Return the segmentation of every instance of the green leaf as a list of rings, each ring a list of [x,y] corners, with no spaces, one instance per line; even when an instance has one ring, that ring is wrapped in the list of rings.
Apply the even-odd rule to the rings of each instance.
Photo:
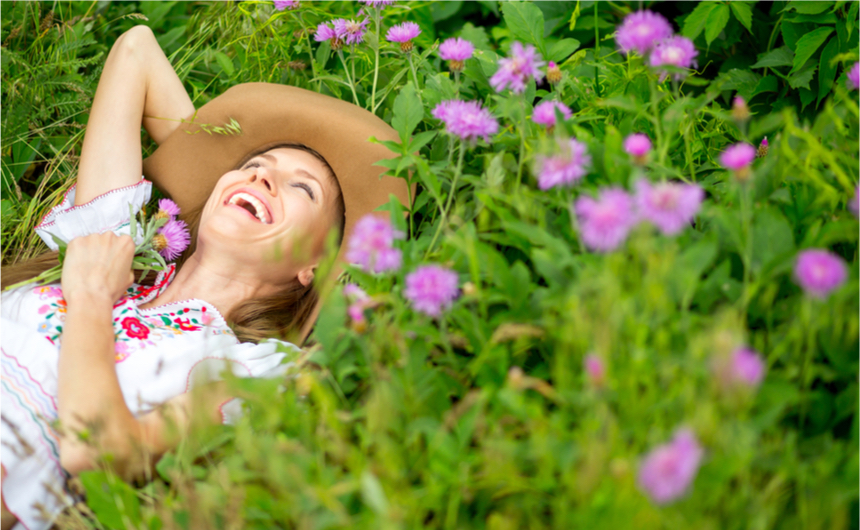
[[[759,81],[754,90],[752,94],[753,97],[761,93],[772,92],[778,92],[779,88],[779,83],[777,77],[768,75],[764,77]]]
[[[747,70],[735,69],[729,71],[719,75],[715,81],[720,90],[736,90],[743,98],[747,100],[751,99],[753,92],[761,79],[760,75]]]
[[[729,4],[732,12],[737,20],[752,34],[752,10],[750,4],[743,2],[734,1]]]
[[[782,46],[769,52],[758,55],[758,61],[749,68],[763,68],[768,67],[770,68],[782,66],[792,66],[794,59],[794,52],[786,46]]]
[[[379,481],[371,471],[367,469],[362,473],[361,480],[361,492],[364,502],[375,512],[380,515],[385,515],[388,511],[388,503],[383,489]]]
[[[531,2],[511,1],[502,4],[503,17],[508,28],[514,36],[518,39],[534,45],[539,48],[543,56],[547,57],[547,52],[545,48],[544,33],[544,27],[545,23],[543,14],[541,10]]]
[[[798,13],[803,14],[818,14],[824,12],[829,8],[832,9],[835,5],[831,2],[809,1],[805,0],[803,1],[793,1],[788,4],[787,10],[793,10]]]
[[[102,524],[110,528],[128,528],[130,523],[137,525],[141,522],[139,501],[133,489],[126,483],[113,475],[109,476],[103,471],[85,471],[80,474],[80,479],[86,493],[87,503]]]
[[[565,38],[555,43],[549,51],[548,60],[558,63],[564,60],[580,47],[580,43],[578,40],[570,38]]]
[[[837,67],[832,60],[838,52],[839,44],[837,38],[832,38],[825,46],[822,52],[819,65],[818,102],[824,99],[830,92],[832,88],[836,73]]]
[[[703,31],[711,13],[717,6],[714,2],[700,2],[694,10],[689,14],[684,22],[684,26],[682,30],[682,34],[693,41]]]
[[[824,43],[830,35],[834,31],[834,27],[820,27],[800,37],[797,43],[793,65],[792,72],[798,71],[814,54]]]
[[[569,22],[569,30],[572,31],[575,29],[577,20],[580,15],[580,11],[581,7],[579,0],[577,0],[575,7],[571,15]]]
[[[420,123],[423,118],[423,104],[414,87],[412,82],[408,82],[400,92],[396,98],[393,107],[392,127],[399,133],[402,142],[406,143],[414,129]]]
[[[409,144],[408,151],[413,153],[417,152],[434,138],[439,131],[425,131],[414,136],[414,137]]]
[[[720,4],[713,9],[709,15],[705,31],[705,36],[708,46],[712,43],[728,23],[730,11],[729,7],[724,4]]]
[[[796,73],[790,76],[788,80],[791,87],[796,89],[799,88],[804,88],[809,89],[809,84],[812,80],[817,69],[817,65],[810,61],[807,66],[807,67]]]
[[[767,266],[774,259],[794,250],[794,240],[791,226],[782,213],[777,208],[769,208],[756,212],[752,228],[752,266],[755,271]]]
[[[224,53],[218,50],[215,54],[215,58],[218,63],[224,71],[228,76],[232,77],[235,71],[235,69],[232,60]]]

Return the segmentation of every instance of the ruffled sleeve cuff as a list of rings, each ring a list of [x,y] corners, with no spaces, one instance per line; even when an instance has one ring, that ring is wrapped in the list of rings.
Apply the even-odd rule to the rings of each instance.
[[[142,178],[137,184],[112,190],[93,199],[82,205],[74,206],[76,186],[72,187],[65,195],[63,201],[49,212],[35,229],[37,233],[51,250],[57,250],[58,246],[52,235],[66,242],[68,242],[77,237],[110,231],[120,234],[130,234],[129,203],[135,214],[147,203],[151,195],[152,183]]]

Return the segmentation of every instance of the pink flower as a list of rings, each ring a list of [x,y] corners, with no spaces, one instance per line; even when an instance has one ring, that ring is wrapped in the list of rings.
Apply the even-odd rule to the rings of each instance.
[[[180,210],[177,204],[169,199],[160,199],[158,203],[159,210],[164,212],[168,215],[174,217],[180,214]]]
[[[534,109],[532,120],[536,123],[547,126],[554,126],[556,123],[556,118],[555,109],[557,108],[563,115],[565,120],[571,117],[571,110],[565,104],[555,101],[544,101],[536,105]]]
[[[703,452],[693,432],[688,429],[678,430],[670,443],[658,446],[647,455],[641,464],[638,476],[639,487],[657,504],[664,504],[676,499],[685,493],[693,481],[699,468]]]
[[[560,144],[561,153],[550,157],[538,157],[537,161],[539,169],[538,180],[538,186],[542,191],[557,186],[569,186],[580,180],[587,172],[587,168],[591,162],[591,158],[587,151],[586,145],[574,139],[569,139]]]
[[[637,192],[635,198],[639,216],[651,222],[665,235],[671,235],[676,234],[688,226],[698,211],[704,196],[704,191],[698,185],[669,182],[662,182],[654,185],[643,179],[636,183]]]
[[[829,251],[818,249],[812,249],[801,252],[797,260],[794,271],[797,282],[807,294],[815,298],[824,299],[835,289],[841,286],[847,280],[847,269],[842,259]]]
[[[499,59],[499,68],[491,78],[490,83],[496,91],[500,92],[509,86],[514,93],[518,94],[524,91],[529,78],[533,77],[537,80],[542,79],[543,75],[540,70],[544,63],[534,47],[530,45],[524,48],[520,42],[514,42],[511,46],[511,57]]]
[[[652,147],[650,140],[646,134],[636,133],[628,136],[624,142],[624,150],[639,162],[644,162],[644,158],[648,155]]]
[[[731,360],[731,379],[736,382],[752,387],[757,387],[763,379],[765,371],[765,364],[761,356],[753,350],[745,348],[738,348],[733,354]]]
[[[860,187],[855,188],[855,192],[853,200],[849,204],[849,209],[856,217],[860,216]]]
[[[847,83],[849,90],[855,90],[860,88],[860,62],[854,64],[850,70],[847,75]]]
[[[420,27],[415,22],[405,22],[398,25],[396,25],[390,28],[386,35],[386,39],[392,42],[396,42],[401,43],[409,41],[417,37],[421,32]]]
[[[721,165],[726,168],[737,172],[738,171],[746,170],[750,165],[756,156],[756,150],[752,145],[745,143],[738,143],[730,146],[721,154],[720,159]]]
[[[319,42],[323,42],[329,40],[339,40],[338,35],[334,28],[330,26],[330,22],[325,22],[319,24],[314,34],[315,41]]]
[[[650,66],[657,67],[668,65],[680,68],[689,68],[697,65],[695,58],[698,54],[692,41],[684,37],[678,36],[674,36],[661,41],[657,43],[650,56]],[[680,79],[683,75],[675,73],[675,79]],[[666,74],[665,72],[661,78],[665,78]]]
[[[450,38],[444,41],[439,48],[439,54],[441,59],[449,61],[458,61],[462,62],[472,57],[474,51],[474,47],[470,41],[459,38]]]
[[[399,269],[401,265],[401,251],[393,247],[394,240],[403,238],[404,234],[394,229],[388,219],[371,214],[367,214],[358,221],[348,244],[347,252],[345,256],[348,261],[358,265],[365,271],[377,273]]]
[[[477,101],[466,102],[458,100],[447,100],[437,105],[432,112],[433,116],[444,122],[446,132],[474,144],[480,136],[489,143],[489,136],[495,134],[498,130],[498,123],[489,110],[481,107],[481,103]]]
[[[285,9],[293,10],[298,8],[300,4],[300,0],[274,0],[274,5],[276,10],[281,11]]]
[[[170,219],[167,223],[157,230],[152,239],[153,248],[167,260],[172,261],[179,257],[184,250],[188,247],[190,240],[190,235],[185,222],[178,220]]]
[[[620,188],[612,187],[603,189],[596,200],[586,196],[578,198],[575,203],[574,208],[580,227],[582,239],[586,246],[596,251],[605,252],[611,251],[618,247],[626,238],[630,230],[636,222],[636,217],[633,210],[633,201],[629,195]]]
[[[349,45],[358,44],[362,42],[369,20],[367,17],[360,21],[341,19],[335,19],[333,22],[334,30],[338,39],[342,40]]]
[[[411,301],[415,310],[433,317],[439,316],[442,310],[448,308],[458,296],[458,277],[455,272],[437,265],[428,265],[419,267],[413,272],[406,276],[406,288],[403,295]]]
[[[351,302],[351,303],[347,311],[352,321],[356,323],[362,323],[365,321],[364,310],[368,305],[369,297],[364,290],[354,284],[348,284],[343,288],[343,293]]]
[[[372,7],[381,9],[394,3],[394,0],[359,0],[359,1]]]
[[[673,30],[669,22],[663,16],[646,10],[631,13],[627,16],[617,30],[616,37],[616,42],[621,50],[625,54],[634,49],[640,56],[644,56],[657,42],[672,36]]]
[[[598,387],[602,386],[605,380],[605,366],[601,358],[595,354],[588,354],[584,360],[584,369],[590,383],[595,386]]]

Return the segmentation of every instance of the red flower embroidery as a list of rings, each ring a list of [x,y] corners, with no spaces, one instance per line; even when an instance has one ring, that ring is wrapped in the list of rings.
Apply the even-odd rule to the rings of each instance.
[[[137,319],[133,317],[125,317],[122,322],[122,326],[126,333],[129,337],[143,340],[147,338],[150,331],[148,327]]]
[[[194,331],[200,329],[200,326],[195,325],[190,323],[190,319],[183,319],[177,318],[173,321],[179,325],[180,330],[187,331]]]

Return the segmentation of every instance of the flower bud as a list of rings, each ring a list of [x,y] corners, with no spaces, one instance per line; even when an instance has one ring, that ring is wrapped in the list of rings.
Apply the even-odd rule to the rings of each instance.
[[[554,62],[550,61],[548,65],[546,77],[547,81],[552,85],[558,84],[562,78],[562,73],[559,67]]]
[[[448,62],[449,69],[453,72],[462,72],[464,69],[464,61],[460,60],[452,60]]]
[[[760,145],[757,149],[756,156],[758,158],[762,158],[766,156],[768,152],[769,146],[768,141],[766,135],[762,141]]]
[[[734,120],[741,123],[745,122],[749,120],[751,114],[749,109],[744,99],[737,95],[734,99],[732,109],[732,116]]]
[[[469,296],[475,295],[477,293],[477,289],[475,285],[471,282],[465,282],[462,288],[463,292],[464,295]]]

